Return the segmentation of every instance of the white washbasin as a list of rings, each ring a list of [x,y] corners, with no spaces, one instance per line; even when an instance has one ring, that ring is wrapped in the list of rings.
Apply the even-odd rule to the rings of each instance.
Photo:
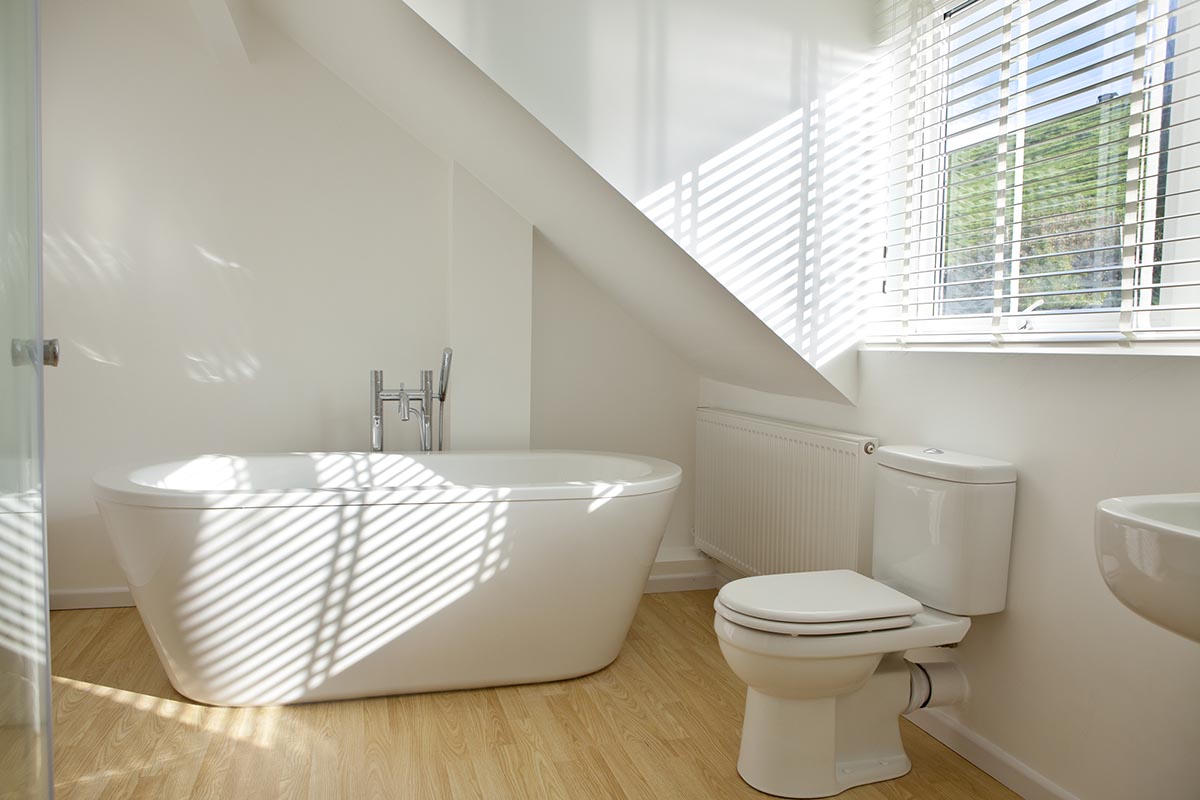
[[[1200,493],[1122,497],[1105,500],[1098,504],[1095,529],[1097,556],[1103,577],[1112,592],[1123,604],[1146,619],[1194,641],[1200,642]]]

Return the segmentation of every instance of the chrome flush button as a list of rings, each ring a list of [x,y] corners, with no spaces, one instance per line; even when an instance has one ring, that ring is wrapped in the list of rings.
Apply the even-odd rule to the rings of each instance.
[[[944,454],[943,450],[935,448],[926,448],[923,452],[927,454],[931,454],[936,455]]]

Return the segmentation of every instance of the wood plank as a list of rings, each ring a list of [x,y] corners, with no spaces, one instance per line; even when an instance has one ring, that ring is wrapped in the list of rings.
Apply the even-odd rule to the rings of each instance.
[[[60,610],[51,613],[56,783],[59,798],[315,798],[607,798],[762,798],[736,775],[736,765],[745,688],[725,665],[712,630],[712,591],[645,595],[623,652],[611,667],[581,679],[525,686],[252,709],[213,708],[186,700],[171,689],[135,609]],[[915,769],[898,780],[856,788],[841,796],[850,800],[1011,800],[1017,796],[913,725],[902,722],[902,735]]]

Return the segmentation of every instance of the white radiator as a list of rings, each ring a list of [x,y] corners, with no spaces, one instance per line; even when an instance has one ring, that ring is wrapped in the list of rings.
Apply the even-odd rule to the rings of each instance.
[[[803,426],[794,423],[703,407],[697,412],[697,441],[695,487],[695,534],[698,548],[746,575],[845,568],[870,574],[874,452],[877,438]]]

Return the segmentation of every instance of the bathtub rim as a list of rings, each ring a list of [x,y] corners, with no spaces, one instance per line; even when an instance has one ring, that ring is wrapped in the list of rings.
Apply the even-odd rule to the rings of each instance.
[[[93,499],[98,502],[154,509],[211,509],[430,504],[563,500],[586,500],[605,501],[619,497],[651,494],[678,489],[682,479],[682,469],[673,462],[645,455],[608,451],[553,449],[449,451],[443,453],[391,452],[382,454],[438,459],[443,457],[480,455],[499,456],[507,454],[526,456],[533,454],[595,456],[639,461],[650,467],[649,473],[636,479],[583,483],[553,482],[507,486],[490,484],[470,485],[344,489],[301,488],[201,491],[162,488],[135,482],[131,477],[132,472],[207,456],[242,458],[327,455],[377,455],[358,451],[303,451],[238,454],[230,453],[195,454],[148,464],[141,462],[103,469],[94,475],[91,482]]]

